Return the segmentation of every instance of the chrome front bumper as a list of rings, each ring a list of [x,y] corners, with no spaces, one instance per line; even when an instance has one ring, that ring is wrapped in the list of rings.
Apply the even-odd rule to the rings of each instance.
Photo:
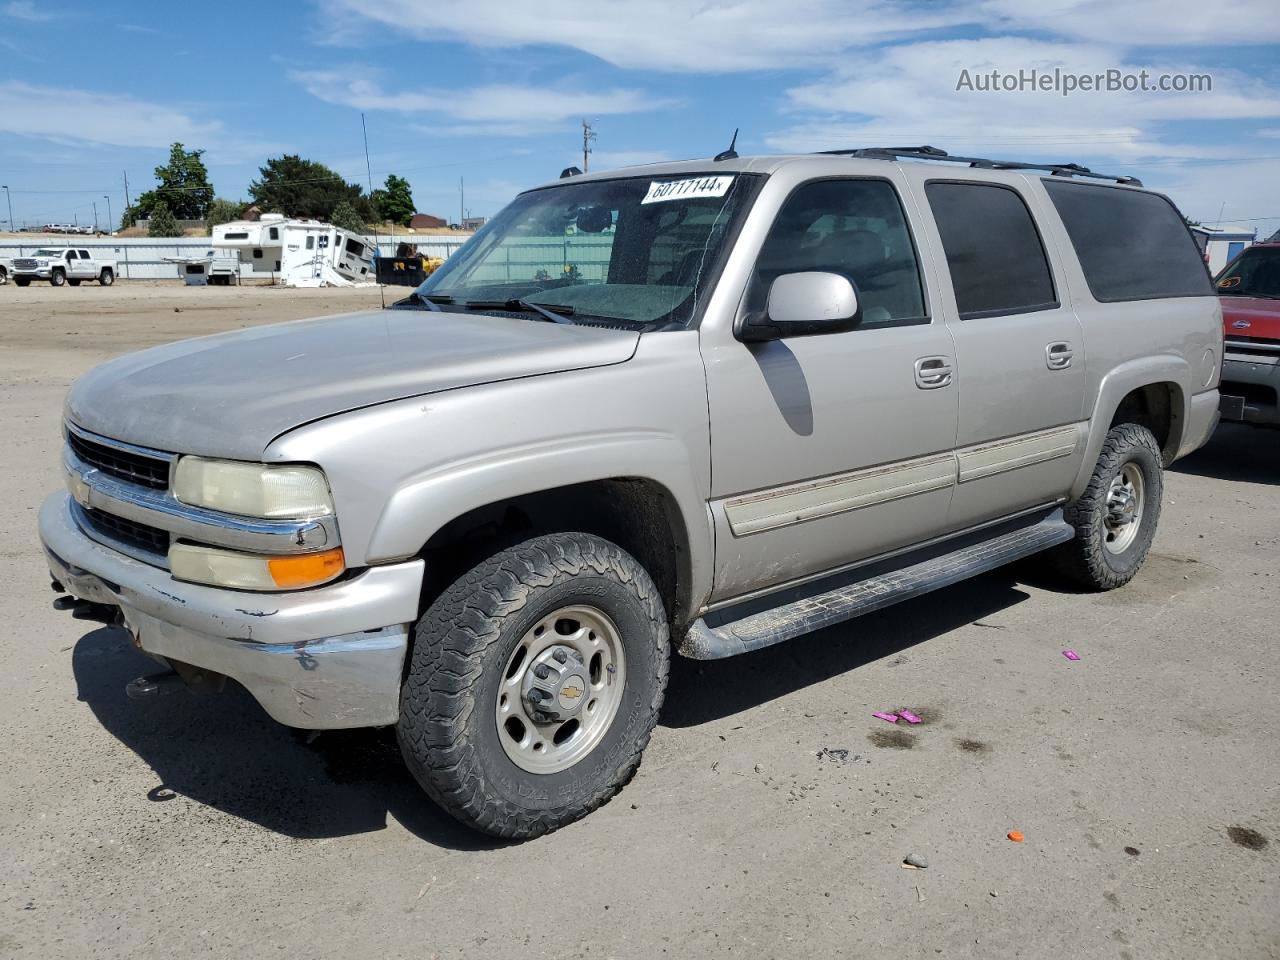
[[[288,593],[250,593],[174,581],[166,571],[126,556],[87,537],[74,519],[71,496],[62,492],[51,495],[40,508],[39,529],[52,576],[76,598],[119,607],[139,649],[161,658],[169,658],[231,677],[241,683],[276,721],[309,730],[388,725],[397,722],[401,676],[411,628],[417,617],[424,564],[419,560],[373,567],[356,576],[321,588]]]

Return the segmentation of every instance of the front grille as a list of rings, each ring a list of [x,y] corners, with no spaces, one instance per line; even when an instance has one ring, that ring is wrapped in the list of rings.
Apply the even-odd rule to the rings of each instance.
[[[170,465],[168,461],[147,456],[143,454],[96,442],[69,431],[68,442],[76,456],[85,463],[119,479],[157,490],[166,490],[169,485]]]
[[[88,524],[103,536],[140,551],[160,557],[167,557],[170,541],[170,535],[167,531],[98,510],[82,508],[82,514]]]
[[[37,262],[33,259],[20,259],[22,258],[13,260],[14,268],[18,270],[35,270],[37,267]]]

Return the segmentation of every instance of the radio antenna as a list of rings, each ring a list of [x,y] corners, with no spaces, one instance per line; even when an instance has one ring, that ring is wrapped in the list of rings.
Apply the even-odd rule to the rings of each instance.
[[[738,132],[738,128],[735,128],[729,148],[719,153],[713,158],[713,162],[719,162],[738,158],[738,154],[735,149]]]
[[[381,254],[377,225],[375,221],[373,226],[375,241],[374,255],[375,280],[378,284],[380,292],[381,308],[386,310],[385,287],[378,276],[378,264]],[[365,118],[365,114],[361,112],[362,131],[366,161],[367,180],[370,200],[372,205],[373,188],[368,146],[367,129]]]

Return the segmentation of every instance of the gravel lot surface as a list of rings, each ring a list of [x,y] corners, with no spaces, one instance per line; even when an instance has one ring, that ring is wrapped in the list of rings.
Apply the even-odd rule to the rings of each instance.
[[[636,779],[617,799],[581,823],[534,842],[507,846],[470,833],[431,806],[403,769],[390,730],[324,734],[311,743],[269,720],[243,691],[198,700],[183,693],[140,704],[125,700],[124,683],[154,666],[130,648],[124,633],[56,614],[34,528],[37,504],[58,484],[60,401],[73,378],[109,356],[159,342],[248,325],[377,306],[377,290],[201,289],[123,282],[111,288],[0,287],[0,407],[8,457],[0,478],[0,615],[9,626],[0,658],[0,957],[304,956],[309,957],[811,957],[1280,958],[1280,434],[1225,427],[1204,450],[1169,471],[1162,522],[1150,560],[1132,585],[1107,595],[1072,594],[1032,562],[779,647],[724,662],[674,664],[665,714]],[[908,707],[924,722],[891,726],[870,713]],[[923,858],[927,869],[903,869],[905,856]]]

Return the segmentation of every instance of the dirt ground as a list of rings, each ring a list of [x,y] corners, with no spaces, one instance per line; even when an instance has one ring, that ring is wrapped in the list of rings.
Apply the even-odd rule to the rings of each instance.
[[[72,378],[106,357],[150,344],[239,326],[377,306],[378,290],[187,289],[173,284],[120,284],[108,289],[0,288],[0,406],[8,453],[0,478],[0,613],[10,627],[0,657],[0,957],[304,956],[309,957],[791,957],[1280,958],[1280,434],[1229,428],[1169,472],[1161,527],[1149,563],[1129,587],[1103,596],[1068,593],[1035,563],[1010,568],[798,641],[724,662],[674,664],[665,712],[636,780],[616,799],[587,820],[529,844],[501,844],[468,832],[431,806],[403,769],[390,730],[324,734],[310,743],[272,722],[244,693],[127,702],[124,683],[154,668],[116,631],[55,614],[34,527],[37,504],[57,485],[61,397]],[[924,719],[918,727],[890,726],[869,713],[905,706]],[[903,869],[905,855],[924,857],[928,869]]]

